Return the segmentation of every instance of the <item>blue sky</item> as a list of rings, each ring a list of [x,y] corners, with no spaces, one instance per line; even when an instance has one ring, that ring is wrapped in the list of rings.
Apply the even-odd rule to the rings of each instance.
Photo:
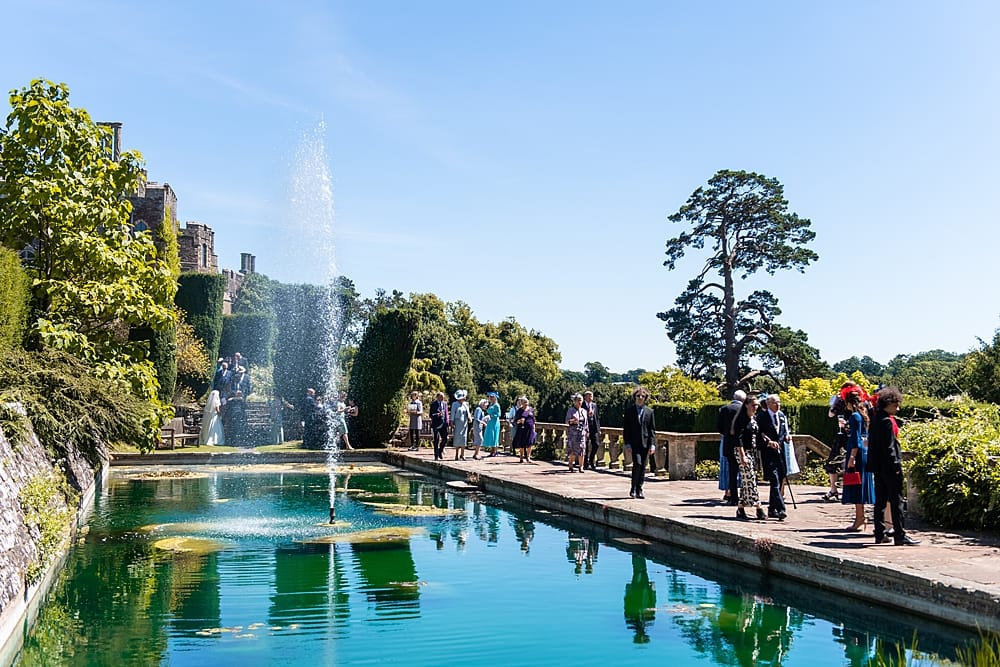
[[[1000,137],[996,116],[1000,101],[1000,4],[993,2],[503,2],[163,2],[15,0],[5,3],[0,80],[6,91],[41,77],[68,83],[72,101],[98,119],[123,121],[125,146],[143,152],[151,180],[169,182],[179,196],[179,217],[212,225],[221,266],[239,268],[239,252],[255,253],[257,270],[283,281],[324,282],[330,269],[317,250],[330,248],[301,226],[301,201],[292,202],[297,174],[329,173],[335,211],[332,230],[337,266],[368,297],[379,287],[466,301],[481,320],[510,317],[555,339],[570,370],[596,359],[616,371],[659,368],[674,361],[674,349],[655,313],[667,309],[701,263],[696,256],[669,272],[663,267],[665,240],[680,230],[665,219],[719,168],[754,170],[781,180],[792,211],[812,220],[820,260],[804,272],[756,278],[742,289],[769,288],[779,297],[783,324],[804,330],[827,362],[868,354],[878,360],[935,348],[965,352],[1000,326],[996,271]],[[325,148],[321,163],[298,164],[319,131]]]

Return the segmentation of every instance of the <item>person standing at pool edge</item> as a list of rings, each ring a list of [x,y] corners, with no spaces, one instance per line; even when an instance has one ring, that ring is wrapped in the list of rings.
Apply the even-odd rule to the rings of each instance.
[[[640,386],[633,391],[633,404],[626,407],[623,417],[623,435],[626,459],[631,458],[632,468],[630,498],[644,498],[642,489],[648,457],[654,453],[656,440],[654,416],[653,410],[645,405],[650,393],[644,387]]]

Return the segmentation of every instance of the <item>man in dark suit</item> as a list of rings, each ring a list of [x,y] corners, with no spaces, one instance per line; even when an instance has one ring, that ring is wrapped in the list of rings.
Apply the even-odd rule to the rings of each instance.
[[[894,417],[902,401],[902,393],[892,386],[878,391],[877,411],[870,424],[869,437],[868,467],[874,474],[875,497],[874,502],[874,535],[876,544],[890,541],[885,528],[885,507],[889,505],[893,527],[892,539],[895,545],[915,545],[920,543],[905,533],[905,514],[904,483],[900,445],[898,439],[898,426]]]
[[[738,487],[737,483],[738,465],[736,460],[735,449],[739,442],[739,436],[744,425],[738,423],[743,412],[742,405],[747,395],[741,390],[737,390],[733,396],[733,400],[728,404],[720,408],[717,419],[717,430],[722,438],[722,447],[723,455],[727,463],[728,473],[728,504],[734,506],[738,504]]]
[[[600,424],[598,412],[598,407],[594,399],[592,391],[585,391],[583,397],[583,407],[587,414],[588,424],[588,440],[584,468],[588,468],[591,470],[596,470],[596,457],[599,446],[600,438]]]
[[[630,497],[644,499],[642,488],[649,456],[655,452],[656,435],[653,410],[645,404],[649,397],[649,393],[645,388],[640,386],[632,394],[634,403],[625,408],[623,422],[623,435],[626,458],[631,458],[632,464],[632,475]]]
[[[220,392],[223,397],[226,387],[230,383],[231,373],[229,370],[229,364],[220,358],[218,364],[217,369],[214,375],[212,385],[212,389]]]
[[[764,439],[765,445],[761,452],[763,476],[770,484],[770,490],[768,508],[768,516],[781,520],[787,518],[786,507],[781,495],[781,487],[786,476],[786,467],[784,457],[784,444],[788,437],[787,419],[780,409],[780,401],[775,393],[766,398],[767,409],[757,412],[756,417],[760,432]]]
[[[442,460],[444,450],[447,444],[449,423],[448,412],[448,406],[443,392],[438,392],[435,399],[430,406],[431,429],[432,431],[434,455],[435,460]]]

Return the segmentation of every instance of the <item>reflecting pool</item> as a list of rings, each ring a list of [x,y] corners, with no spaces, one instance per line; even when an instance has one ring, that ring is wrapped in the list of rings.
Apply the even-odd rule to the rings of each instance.
[[[177,478],[146,478],[115,471],[68,563],[22,652],[20,665],[368,665],[651,665],[821,665],[866,665],[873,655],[909,650],[916,630],[920,649],[951,657],[956,647],[974,638],[962,632],[737,567],[552,514],[507,506],[500,500],[396,470],[347,471],[337,475],[336,524],[328,524],[328,477],[323,474],[218,471]]]

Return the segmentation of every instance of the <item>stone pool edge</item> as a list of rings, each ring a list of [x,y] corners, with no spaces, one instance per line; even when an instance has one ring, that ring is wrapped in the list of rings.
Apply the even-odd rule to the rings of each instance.
[[[765,536],[742,535],[725,530],[642,513],[613,504],[572,497],[477,471],[479,488],[486,492],[644,537],[653,540],[813,585],[860,600],[902,610],[965,629],[1000,632],[1000,599],[985,591],[969,587],[965,582],[943,576],[938,579],[860,559],[846,559],[809,546],[784,544]],[[397,467],[448,480],[465,480],[469,472],[441,463],[408,457],[402,452],[386,451],[380,459]]]

